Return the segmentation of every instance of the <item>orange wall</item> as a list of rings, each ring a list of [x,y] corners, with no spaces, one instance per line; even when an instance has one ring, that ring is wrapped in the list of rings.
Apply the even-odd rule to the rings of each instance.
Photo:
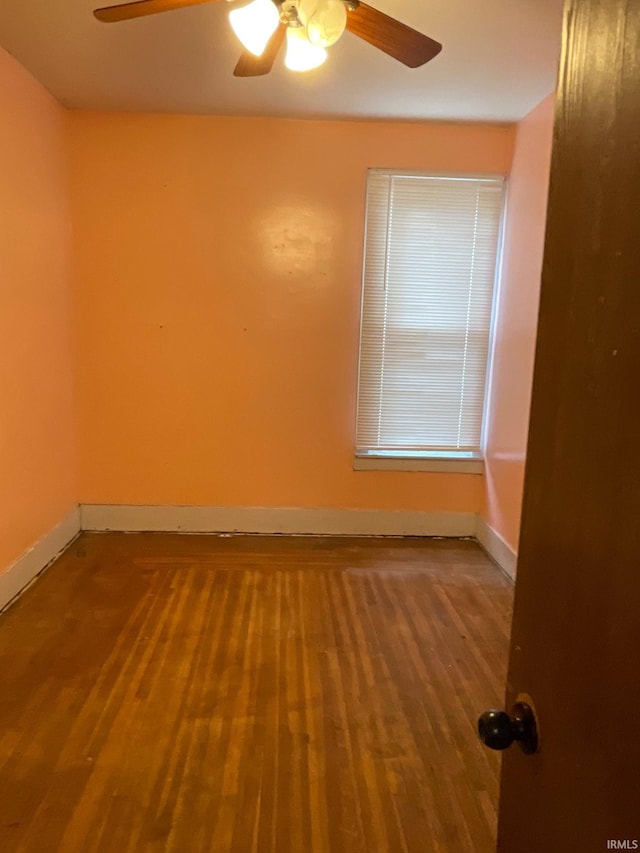
[[[502,278],[499,302],[487,437],[485,505],[483,515],[488,524],[515,550],[518,544],[528,426],[544,239],[553,124],[554,95],[550,95],[518,125],[508,199]]]
[[[65,516],[76,503],[70,335],[70,222],[66,185],[64,111],[25,70],[0,48],[0,478],[0,572]]]
[[[505,127],[324,122],[208,117],[72,114],[70,120],[75,247],[80,491],[81,502],[258,506],[347,507],[474,511],[482,506],[482,478],[471,475],[352,471],[366,167],[372,166],[444,170],[508,172],[512,158],[513,130]]]

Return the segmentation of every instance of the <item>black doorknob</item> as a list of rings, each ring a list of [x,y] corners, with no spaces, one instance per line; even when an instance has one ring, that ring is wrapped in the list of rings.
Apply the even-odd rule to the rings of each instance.
[[[538,744],[537,727],[534,713],[531,707],[523,702],[518,702],[513,706],[511,715],[502,710],[488,710],[481,715],[478,721],[478,731],[481,741],[488,747],[495,750],[503,750],[507,748],[516,740],[525,754],[532,754],[536,752]]]

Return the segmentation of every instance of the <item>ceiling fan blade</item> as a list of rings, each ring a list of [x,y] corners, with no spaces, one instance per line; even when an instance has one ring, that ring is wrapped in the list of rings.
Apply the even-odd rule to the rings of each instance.
[[[257,57],[248,51],[243,52],[233,72],[234,76],[239,77],[245,77],[262,76],[268,74],[271,70],[275,60],[284,40],[285,35],[287,28],[287,24],[281,23],[267,44],[261,56]]]
[[[356,8],[348,12],[346,29],[350,32],[366,41],[406,65],[413,68],[421,66],[435,57],[443,49],[441,44],[360,1]]]
[[[94,16],[102,22],[109,23],[121,21],[201,4],[207,2],[215,2],[215,0],[137,0],[120,5],[102,8],[94,10]]]

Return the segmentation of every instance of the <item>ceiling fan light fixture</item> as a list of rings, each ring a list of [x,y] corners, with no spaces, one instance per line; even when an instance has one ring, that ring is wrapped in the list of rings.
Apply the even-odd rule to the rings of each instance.
[[[309,71],[322,65],[327,57],[327,51],[322,47],[312,44],[307,37],[305,27],[289,27],[286,32],[287,44],[287,50],[285,58],[285,65],[289,70],[301,72]]]
[[[310,42],[315,45],[323,47],[328,47],[336,43],[344,32],[347,22],[347,12],[343,0],[319,0],[306,22],[307,35]]]
[[[248,5],[230,11],[229,18],[232,29],[246,50],[258,57],[262,55],[266,46],[279,24],[279,15],[276,5],[270,0],[254,0]]]

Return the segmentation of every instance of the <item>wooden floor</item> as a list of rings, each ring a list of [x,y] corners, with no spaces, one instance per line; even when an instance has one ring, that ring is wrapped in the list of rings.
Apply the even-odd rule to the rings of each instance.
[[[512,587],[473,542],[421,540],[84,534],[0,620],[0,852],[174,851],[178,853],[426,853],[488,853],[494,849],[498,756],[480,746],[475,736],[476,715],[487,707],[502,705]]]

